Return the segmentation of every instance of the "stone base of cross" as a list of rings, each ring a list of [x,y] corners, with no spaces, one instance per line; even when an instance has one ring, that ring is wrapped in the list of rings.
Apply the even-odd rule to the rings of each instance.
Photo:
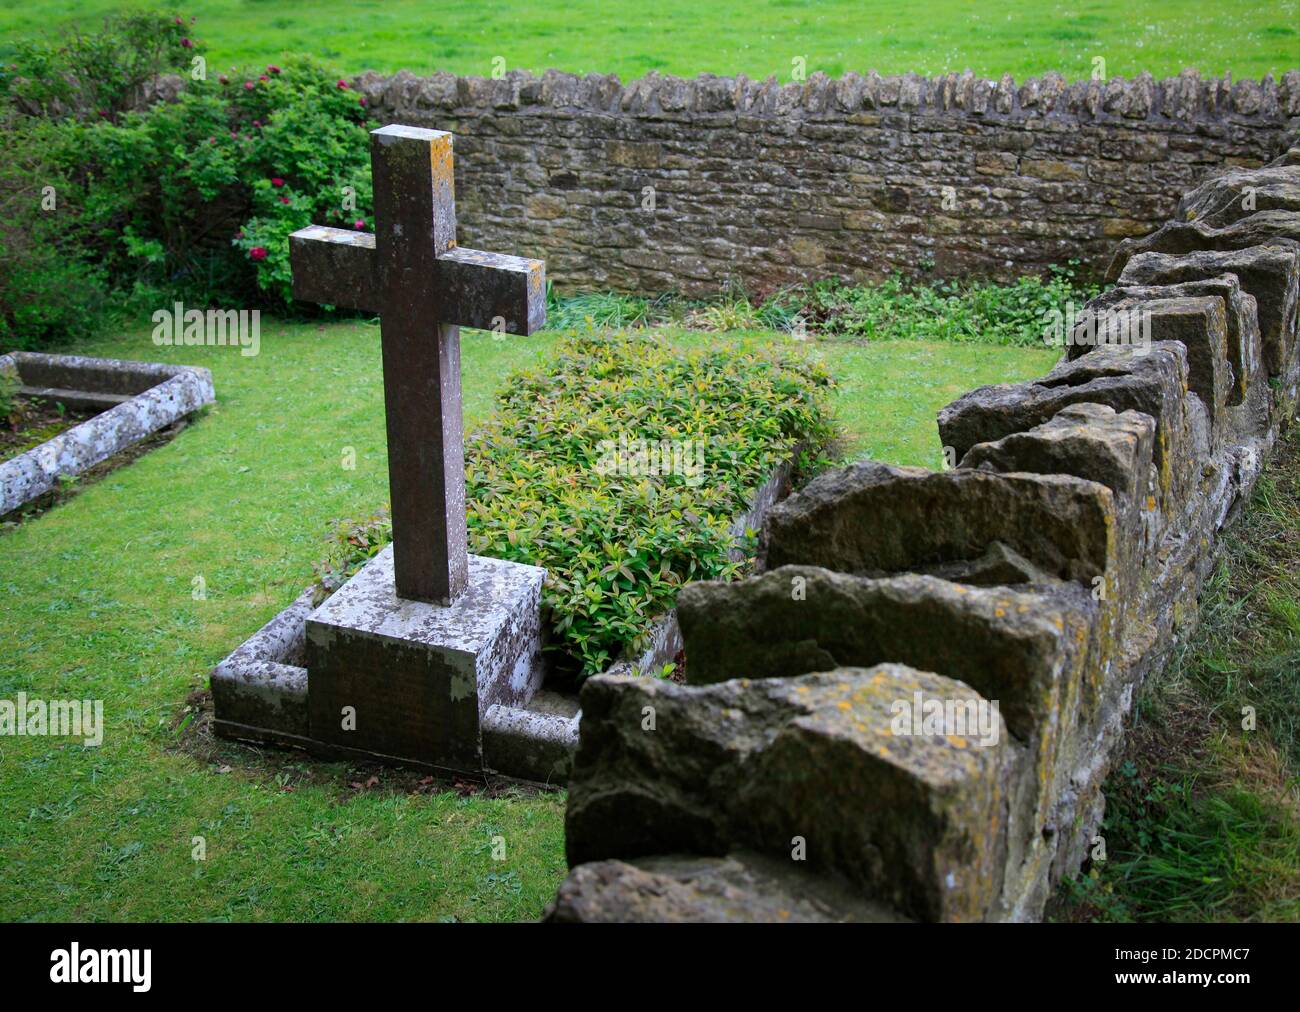
[[[295,298],[376,312],[380,315],[393,543],[308,617],[306,627],[310,739],[359,755],[414,760],[460,770],[477,770],[482,762],[482,718],[491,705],[524,706],[540,685],[542,568],[467,554],[459,341],[459,324],[514,334],[531,334],[546,321],[543,262],[461,248],[456,245],[452,145],[450,133],[393,125],[371,132],[376,230],[375,234],[316,226],[303,229],[289,237]]]

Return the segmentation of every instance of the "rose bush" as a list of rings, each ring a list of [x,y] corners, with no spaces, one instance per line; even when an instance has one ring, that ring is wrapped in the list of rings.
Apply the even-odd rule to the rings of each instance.
[[[0,282],[0,347],[36,347],[93,330],[97,308],[113,298],[154,306],[178,298],[197,306],[290,308],[291,284],[287,235],[312,222],[362,229],[374,218],[364,101],[328,67],[299,56],[250,72],[208,73],[192,20],[155,15],[111,17],[91,40],[74,31],[61,43],[23,43],[0,79],[7,101],[2,119],[10,158],[0,173],[15,177],[4,198],[5,219],[0,228],[0,259],[33,265]],[[53,206],[41,206],[46,187],[53,187]],[[89,309],[78,317],[72,310],[77,303]]]

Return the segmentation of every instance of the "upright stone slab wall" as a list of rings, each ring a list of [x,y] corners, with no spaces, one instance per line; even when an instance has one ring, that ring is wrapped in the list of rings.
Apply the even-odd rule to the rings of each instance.
[[[1295,419],[1300,378],[1297,308],[1300,265],[1300,148],[1263,170],[1217,174],[1186,197],[1178,220],[1120,248],[1110,271],[1119,283],[1091,304],[1101,314],[1126,309],[1147,321],[1150,344],[1119,342],[1113,314],[1079,327],[1069,354],[1042,380],[977,388],[939,412],[939,434],[960,463],[944,473],[864,461],[822,475],[770,513],[763,530],[764,573],[735,584],[688,584],[678,598],[689,685],[599,675],[587,682],[566,818],[566,843],[572,871],[547,913],[551,920],[1033,920],[1062,876],[1076,875],[1103,815],[1102,782],[1116,756],[1135,690],[1195,624],[1201,584],[1213,565],[1220,532],[1245,502],[1282,428]],[[996,717],[964,730],[898,726],[898,706],[920,698]]]
[[[820,276],[878,278],[898,271],[914,275],[930,261],[937,276],[1008,276],[1079,258],[1100,274],[1118,238],[1144,234],[1171,215],[1179,195],[1216,166],[1258,167],[1274,155],[1280,128],[1300,111],[1300,70],[1260,81],[1201,80],[1193,71],[1159,82],[1148,76],[1068,84],[1055,73],[1020,83],[952,74],[937,78],[813,75],[802,84],[702,76],[691,81],[653,75],[624,85],[614,76],[547,73],[540,77],[514,71],[501,78],[364,74],[355,82],[378,120],[450,130],[456,133],[458,214],[462,241],[489,248],[501,243],[546,260],[549,277],[566,287],[713,295],[732,278],[759,292]]]

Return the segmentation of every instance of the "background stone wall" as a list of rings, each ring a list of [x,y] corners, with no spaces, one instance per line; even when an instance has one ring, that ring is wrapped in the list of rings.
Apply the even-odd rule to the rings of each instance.
[[[792,84],[705,75],[690,81],[654,75],[624,85],[614,76],[550,73],[540,77],[514,71],[502,78],[364,74],[355,82],[376,119],[455,131],[460,240],[467,245],[546,259],[549,277],[566,288],[710,294],[734,277],[756,292],[821,276],[877,278],[896,272],[1005,277],[1078,258],[1099,274],[1117,239],[1145,233],[1169,217],[1180,195],[1214,167],[1260,165],[1278,152],[1280,130],[1300,112],[1300,70],[1257,81],[1203,80],[1192,71],[1160,82],[1149,77],[1068,84],[1057,74],[1016,84],[1009,75],[995,81],[954,74],[939,78],[819,75]],[[646,208],[647,187],[653,188],[654,210]]]
[[[566,853],[571,870],[546,915],[553,921],[1036,920],[1060,882],[1100,854],[1105,779],[1118,757],[1135,692],[1197,625],[1200,591],[1215,564],[1222,531],[1241,513],[1282,430],[1295,423],[1300,391],[1300,149],[1297,145],[1265,169],[1220,171],[1183,196],[1168,224],[1119,246],[1110,269],[1117,284],[1088,303],[1091,320],[1070,331],[1067,355],[1041,380],[978,387],[939,411],[939,436],[958,466],[935,472],[863,460],[824,472],[766,514],[759,546],[759,573],[739,581],[688,583],[677,595],[686,681],[600,675],[587,679],[566,810]],[[998,714],[977,727],[955,721],[917,727],[916,713],[939,705]]]

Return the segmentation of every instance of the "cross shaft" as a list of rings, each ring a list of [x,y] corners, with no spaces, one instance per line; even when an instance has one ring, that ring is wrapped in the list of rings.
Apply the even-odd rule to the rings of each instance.
[[[378,313],[380,317],[396,590],[399,597],[447,605],[465,590],[467,556],[459,334],[460,325],[517,334],[531,334],[545,323],[544,265],[541,261],[457,247],[451,133],[393,125],[370,132],[376,234],[311,225],[289,236],[294,298]]]

